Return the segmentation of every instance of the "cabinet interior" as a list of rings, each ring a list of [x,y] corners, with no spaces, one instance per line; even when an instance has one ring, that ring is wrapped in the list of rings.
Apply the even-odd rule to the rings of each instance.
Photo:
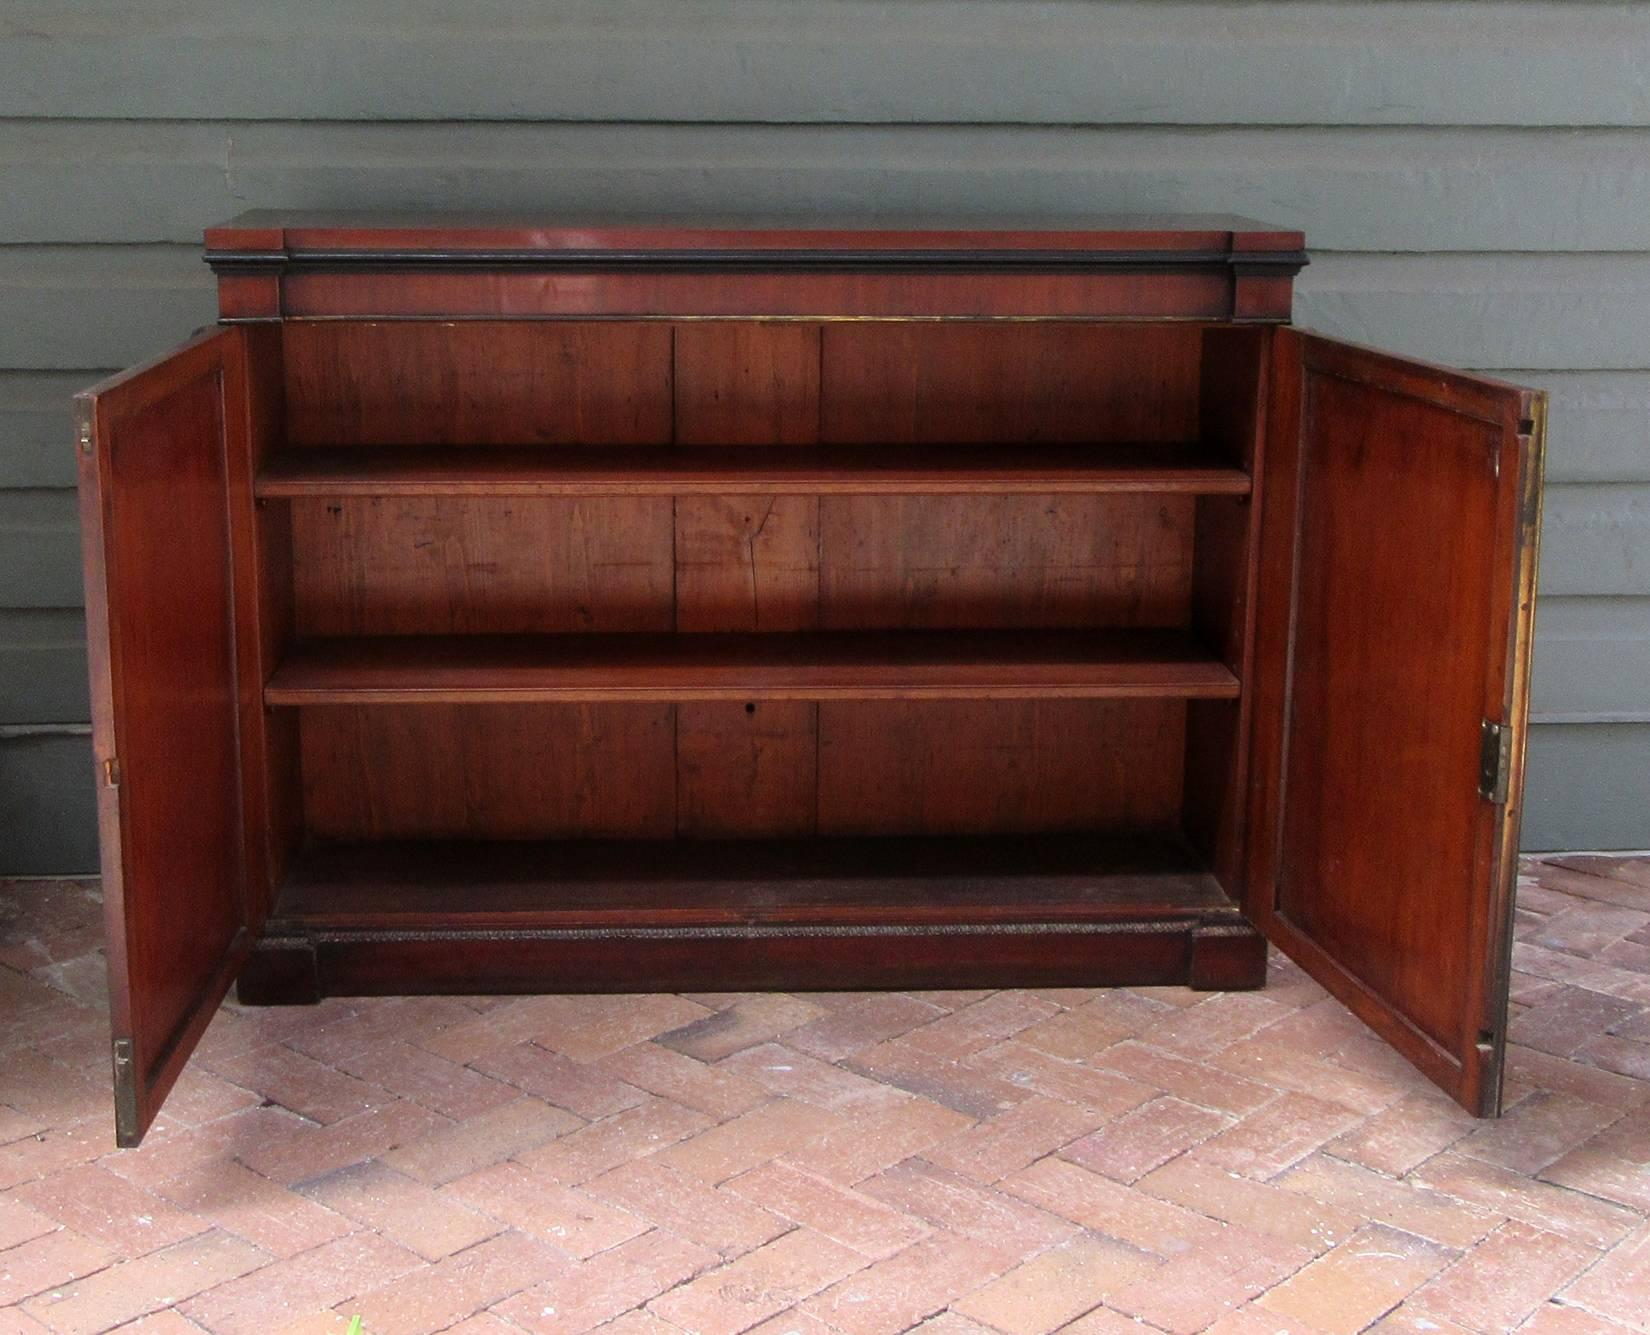
[[[256,344],[264,396],[252,435],[267,736],[268,890],[279,917],[339,923],[475,913],[538,923],[568,912],[775,920],[900,903],[912,912],[1016,897],[1025,912],[1199,911],[1237,898],[1260,396],[1267,332],[1174,322],[944,321],[285,321]]]

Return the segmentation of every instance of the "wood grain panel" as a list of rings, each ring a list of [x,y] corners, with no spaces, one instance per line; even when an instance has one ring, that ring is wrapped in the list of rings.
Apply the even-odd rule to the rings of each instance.
[[[238,470],[245,484],[247,351],[243,331],[216,331],[153,363],[96,387],[77,400],[84,448],[77,450],[88,605],[93,730],[112,1032],[124,1058],[115,1069],[118,1143],[135,1144],[147,1128],[245,956],[262,921],[256,894],[248,894],[245,795],[241,780],[234,556],[229,503]]]
[[[1116,319],[1138,321],[1160,318],[1184,321],[1228,318],[1233,310],[1233,284],[1228,274],[1211,269],[1153,275],[1130,272],[1021,272],[1011,276],[949,271],[876,273],[750,271],[731,287],[717,276],[675,271],[629,271],[606,274],[497,271],[471,274],[439,271],[408,275],[308,270],[288,274],[281,289],[285,314],[307,320],[472,320],[602,317],[649,318],[665,311],[676,317],[907,317]]]
[[[845,323],[824,328],[822,438],[829,442],[970,442],[1187,441],[1196,439],[1198,424],[1199,331],[1193,326],[1036,323]]]
[[[820,625],[831,628],[890,627],[1174,626],[1186,623],[1192,572],[1193,499],[1186,497],[1007,497],[989,498],[831,497],[820,500]]]
[[[495,447],[484,450],[380,446],[290,450],[267,463],[256,488],[262,498],[441,495],[525,496],[672,495],[676,496],[868,494],[1150,494],[1246,495],[1251,477],[1214,452],[1197,446],[1139,445],[1019,445],[1009,453],[989,445],[879,445],[792,446],[778,450],[766,445],[710,446]]]
[[[535,500],[410,498],[296,502],[292,504],[297,628],[301,635],[668,630],[672,623],[672,524],[668,499]]]
[[[1525,487],[1535,487],[1540,442],[1519,433],[1544,410],[1530,391],[1289,331],[1275,338],[1271,423],[1266,442],[1263,578],[1257,626],[1248,913],[1271,939],[1470,1111],[1491,1116],[1499,1109],[1516,822],[1526,701],[1525,640],[1533,579],[1533,547],[1520,544]],[[1484,794],[1482,727],[1487,721],[1509,730],[1505,805]]]
[[[262,922],[285,875],[288,859],[301,841],[301,802],[296,722],[290,715],[265,710],[261,690],[290,643],[293,632],[293,572],[290,508],[261,506],[254,499],[254,481],[267,459],[283,444],[284,428],[280,330],[267,326],[246,328],[247,367],[245,401],[235,408],[245,414],[246,430],[232,435],[228,463],[228,493],[235,587],[235,633],[240,721],[240,770],[247,801],[247,889],[252,920]]]
[[[674,739],[670,706],[423,705],[333,706],[299,711],[306,825],[312,836],[325,839],[597,837],[668,838],[675,827]]]
[[[280,926],[295,931],[613,931],[647,920],[701,943],[719,928],[871,929],[865,937],[890,927],[1033,924],[1091,926],[1175,920],[1234,926],[1241,920],[1231,902],[1177,839],[1143,836],[1120,839],[1081,834],[966,838],[706,840],[676,846],[668,862],[650,841],[388,841],[313,847],[300,858],[278,906]]]
[[[284,324],[289,436],[294,444],[639,444],[669,442],[671,428],[670,329],[660,323],[409,322],[337,322]]]
[[[797,701],[688,703],[677,706],[677,832],[692,837],[811,834],[817,826],[817,704]]]
[[[1186,836],[1203,853],[1226,891],[1241,902],[1244,889],[1244,845],[1250,714],[1254,692],[1251,688],[1235,703],[1197,701],[1188,707],[1185,819]],[[1197,633],[1245,683],[1250,683],[1255,600],[1259,569],[1257,485],[1251,497],[1200,496],[1195,503],[1191,622]],[[1268,331],[1212,328],[1204,331],[1199,407],[1201,441],[1229,462],[1243,468],[1254,482],[1261,474],[1271,338]]]
[[[822,703],[819,707],[819,829],[822,834],[930,834],[1098,829],[1178,829],[1186,704],[1175,700],[1115,702],[1052,702]]]
[[[818,622],[818,498],[811,495],[735,495],[678,497],[676,501],[676,627],[683,631],[789,631],[810,629]],[[817,709],[813,702],[687,702],[676,706],[678,831],[693,837],[810,833],[816,827]],[[821,332],[817,324],[739,322],[676,325],[674,382],[676,441],[682,445],[801,446],[818,442]]]
[[[1473,902],[1494,814],[1476,792],[1480,720],[1498,708],[1485,699],[1492,654],[1506,650],[1486,633],[1495,596],[1499,434],[1491,424],[1456,418],[1438,407],[1391,399],[1365,386],[1309,373],[1303,432],[1306,489],[1297,612],[1283,841],[1276,910],[1374,989],[1395,999],[1412,1021],[1446,1050],[1460,1053],[1477,1039],[1466,1006],[1483,906]],[[1367,526],[1350,522],[1379,476],[1383,502],[1404,516],[1402,542],[1375,543]]]
[[[266,685],[263,698],[272,705],[450,702],[593,702],[714,700],[1236,698],[1238,679],[1192,636],[1176,630],[1052,630],[948,631],[874,631],[738,634],[641,634],[380,636],[306,640],[295,648]]]
[[[678,631],[801,631],[816,626],[818,597],[818,499],[804,496],[682,497],[676,503],[676,622]],[[676,706],[678,810],[681,833],[691,835],[773,835],[809,832],[816,828],[817,706],[807,701],[685,702]]]
[[[674,383],[676,439],[679,444],[811,444],[819,439],[821,329],[819,325],[737,321],[725,323],[694,323],[674,327]]]
[[[783,631],[808,629],[818,623],[819,583],[819,499],[805,496],[681,497],[675,504],[676,628],[683,631]]]

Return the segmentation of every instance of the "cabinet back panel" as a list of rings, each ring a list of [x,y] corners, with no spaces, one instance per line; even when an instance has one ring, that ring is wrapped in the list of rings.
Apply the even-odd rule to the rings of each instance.
[[[806,445],[819,443],[822,327],[816,324],[734,321],[678,324],[674,329],[673,367],[676,443],[686,445]]]
[[[1084,829],[1129,830],[1179,828],[1186,703],[1178,700],[1110,701],[823,703],[819,706],[818,801],[821,834],[930,834]]]
[[[292,502],[296,616],[299,635],[676,630],[691,632],[917,627],[1178,626],[1190,619],[1196,501],[1188,496],[1115,495],[926,497],[734,495],[669,499],[391,498]],[[686,703],[678,706],[382,706],[301,710],[306,804],[312,833],[332,838],[475,836],[756,837],[807,834],[1179,828],[1186,722],[1183,702]],[[1194,326],[716,321],[669,323],[318,323],[287,326],[291,433],[298,443],[602,443],[754,444],[1186,441],[1197,438],[1203,331]],[[390,775],[421,774],[411,793]]]
[[[1197,439],[1201,333],[1197,326],[1034,323],[905,323],[834,323],[823,327],[822,440],[835,443],[1188,441]]]
[[[676,628],[684,632],[791,631],[813,629],[820,625],[821,499],[813,496],[732,495],[711,497],[683,496],[674,501]]]
[[[306,824],[311,835],[325,839],[601,837],[655,838],[1101,830],[1156,831],[1179,828],[1186,705],[1173,699],[1128,701],[787,703],[660,705],[389,705],[312,707],[299,710]]]
[[[882,321],[836,323],[608,321],[288,321],[282,329],[288,439],[294,445],[715,444],[1114,442],[1191,441],[1198,436],[1202,327],[1042,322]]]
[[[329,839],[452,837],[668,837],[675,832],[674,729],[670,705],[421,705],[325,706],[299,711],[306,821],[312,836]]]
[[[300,636],[668,630],[672,627],[672,508],[669,498],[526,499],[516,498],[347,498],[292,502],[297,630]]]
[[[294,444],[665,444],[671,440],[671,330],[667,324],[638,322],[354,322],[287,322],[283,327],[289,441]]]
[[[1123,496],[885,497],[828,497],[819,499],[820,624],[828,628],[1170,626],[1186,624],[1191,584],[1193,498],[1187,496]]]
[[[291,502],[296,622],[299,635],[502,633],[589,631],[791,631],[804,629],[1179,626],[1190,616],[1194,499],[1180,496],[816,497],[739,496],[678,498],[348,498]]]

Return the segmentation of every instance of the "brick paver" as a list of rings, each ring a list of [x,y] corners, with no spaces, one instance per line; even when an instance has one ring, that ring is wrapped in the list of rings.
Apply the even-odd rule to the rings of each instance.
[[[1265,993],[1208,995],[1173,989],[582,997],[333,999],[316,1008],[222,1009],[142,1150],[112,1148],[95,882],[0,883],[0,1334],[113,1330],[142,1335],[240,1331],[339,1332],[360,1312],[370,1335],[600,1330],[605,1335],[1044,1335],[1336,1335],[1494,1335],[1650,1331],[1650,859],[1573,856],[1526,860],[1521,877],[1506,1118],[1480,1124],[1441,1097],[1290,963],[1276,959]]]

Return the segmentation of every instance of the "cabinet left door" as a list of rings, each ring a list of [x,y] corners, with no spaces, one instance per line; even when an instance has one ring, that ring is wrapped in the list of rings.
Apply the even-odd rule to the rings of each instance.
[[[91,672],[93,732],[110,991],[117,1144],[139,1143],[246,957],[256,930],[241,763],[242,708],[236,642],[238,491],[246,489],[249,335],[239,327],[206,331],[165,357],[104,382],[77,397],[78,463]]]

